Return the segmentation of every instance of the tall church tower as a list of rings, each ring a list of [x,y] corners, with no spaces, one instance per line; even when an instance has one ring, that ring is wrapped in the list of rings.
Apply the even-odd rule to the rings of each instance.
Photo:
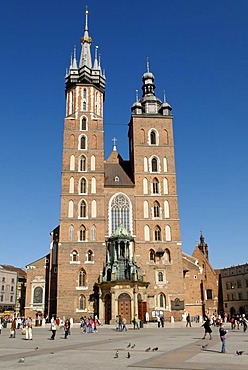
[[[73,316],[78,311],[83,311],[87,305],[88,295],[80,293],[88,293],[88,287],[92,287],[94,282],[98,280],[99,271],[102,267],[102,261],[105,257],[105,252],[102,246],[105,238],[104,201],[104,153],[103,108],[105,84],[105,77],[100,64],[100,57],[98,53],[98,47],[95,48],[95,56],[93,64],[90,51],[92,41],[88,29],[88,13],[86,9],[84,34],[81,39],[81,54],[78,66],[76,55],[76,48],[71,58],[71,63],[65,77],[66,89],[66,116],[64,122],[64,134],[62,168],[62,181],[60,227],[60,236],[58,252],[58,280],[57,313],[62,317]],[[97,254],[98,258],[93,257]]]
[[[138,263],[146,273],[146,278],[150,283],[147,294],[147,305],[158,310],[174,311],[174,316],[178,316],[175,312],[183,308],[184,295],[183,290],[182,257],[179,216],[178,211],[178,200],[176,186],[176,175],[174,145],[172,108],[166,101],[165,95],[163,104],[155,95],[154,75],[149,71],[149,61],[147,61],[147,71],[143,75],[142,97],[136,100],[132,107],[132,116],[129,125],[129,137],[130,159],[133,172],[135,185],[134,200],[135,216],[133,220],[134,225],[136,258]]]
[[[105,323],[114,323],[117,315],[125,316],[129,324],[134,317],[144,320],[147,316],[156,319],[156,315],[164,315],[167,319],[172,316],[180,320],[184,307],[183,271],[177,196],[172,115],[170,106],[165,99],[163,103],[155,95],[154,77],[147,62],[147,70],[143,76],[142,97],[133,104],[131,119],[129,125],[129,143],[130,159],[124,161],[118,152],[115,138],[112,152],[108,158],[104,161],[104,138],[103,109],[105,85],[105,77],[102,71],[97,46],[93,63],[90,49],[92,41],[88,29],[88,11],[86,10],[84,35],[81,39],[81,56],[78,64],[75,49],[72,56],[70,67],[66,74],[66,115],[64,123],[61,206],[57,267],[57,314],[61,317],[73,317],[76,321],[82,316],[97,315]]]

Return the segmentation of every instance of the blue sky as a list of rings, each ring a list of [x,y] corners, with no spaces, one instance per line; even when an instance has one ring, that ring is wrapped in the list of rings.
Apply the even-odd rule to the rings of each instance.
[[[201,227],[209,247],[210,261],[216,269],[247,262],[248,178],[247,112],[248,60],[248,30],[247,26],[248,4],[247,0],[220,0],[216,1],[190,0],[158,0],[155,4],[147,0],[118,2],[113,0],[73,1],[58,0],[37,2],[13,0],[2,4],[0,17],[1,121],[0,150],[1,192],[0,239],[1,253],[0,263],[11,264],[22,267],[49,252],[49,232],[59,224],[63,121],[65,112],[64,83],[65,68],[69,66],[70,54],[76,44],[78,57],[80,52],[80,38],[83,34],[85,5],[89,6],[89,34],[93,38],[92,53],[97,44],[101,55],[102,67],[106,69],[107,82],[104,117],[105,121],[105,157],[111,152],[114,136],[118,137],[117,148],[124,159],[128,159],[127,129],[136,88],[141,95],[141,78],[146,69],[146,57],[150,59],[150,69],[155,76],[156,94],[162,100],[165,88],[168,102],[173,107],[177,179],[183,250],[190,255],[199,239]]]

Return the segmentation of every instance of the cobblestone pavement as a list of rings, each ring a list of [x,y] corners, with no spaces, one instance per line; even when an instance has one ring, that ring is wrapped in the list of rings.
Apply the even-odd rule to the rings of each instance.
[[[213,370],[217,369],[234,370],[248,370],[248,334],[237,330],[228,332],[227,345],[227,354],[220,353],[221,344],[219,339],[218,328],[213,328],[213,339],[202,340],[203,329],[198,323],[187,329],[183,323],[176,323],[174,324],[166,324],[164,328],[157,328],[155,324],[146,326],[142,329],[134,331],[131,327],[127,332],[116,332],[113,327],[105,326],[100,327],[97,333],[91,334],[82,334],[81,330],[78,325],[74,325],[71,335],[65,341],[62,329],[58,330],[55,340],[51,341],[49,327],[33,328],[33,341],[26,341],[24,336],[17,330],[16,338],[9,338],[9,330],[4,328],[0,340],[0,369],[65,369],[93,369],[110,370],[135,369],[200,370]],[[244,351],[243,355],[237,355],[235,351]],[[23,358],[25,362],[18,362]],[[118,357],[114,355],[118,352]],[[159,348],[153,351],[155,347]],[[127,357],[130,352],[130,358]],[[130,342],[131,346],[127,347]],[[227,323],[226,328],[229,328]]]

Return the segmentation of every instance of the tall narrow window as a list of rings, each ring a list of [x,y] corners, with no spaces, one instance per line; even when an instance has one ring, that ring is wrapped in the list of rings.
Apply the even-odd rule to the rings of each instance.
[[[73,155],[71,155],[70,160],[70,170],[73,171],[75,170],[75,156]]]
[[[91,217],[94,218],[96,217],[97,213],[97,211],[96,200],[92,200],[91,207]]]
[[[84,100],[83,105],[83,111],[86,111],[86,102]]]
[[[155,218],[160,217],[160,204],[156,201],[155,203],[154,201],[153,210],[153,215]]]
[[[91,184],[91,193],[94,194],[96,193],[96,178],[94,177],[92,177]]]
[[[145,241],[150,241],[150,229],[148,225],[145,225],[144,230],[144,237]]]
[[[87,91],[85,87],[83,90],[83,98],[86,99],[87,97]]]
[[[79,160],[79,171],[81,172],[85,172],[86,170],[86,157],[83,155],[82,155]]]
[[[166,306],[166,300],[164,294],[161,293],[159,296],[159,305],[161,308],[165,308]]]
[[[153,129],[150,133],[150,144],[157,144],[156,137],[156,133]]]
[[[74,226],[72,225],[70,225],[69,230],[69,241],[73,241],[74,239]]]
[[[81,295],[79,299],[79,310],[85,310],[86,308],[86,300],[85,296]]]
[[[167,200],[165,200],[164,203],[164,216],[165,218],[169,218],[170,217],[169,210],[169,204]]]
[[[79,230],[79,241],[86,241],[86,227],[83,225],[82,224]]]
[[[163,282],[164,280],[163,272],[158,272],[158,282]]]
[[[93,262],[93,253],[90,249],[87,253],[87,261],[89,262]]]
[[[145,177],[143,180],[143,194],[148,194],[148,181]]]
[[[78,253],[75,249],[72,253],[72,262],[77,262],[78,260]]]
[[[96,227],[97,226],[93,225],[91,227],[91,240],[94,241],[96,240]]]
[[[165,229],[166,241],[171,241],[171,229],[169,225],[167,225]]]
[[[146,157],[144,157],[144,172],[147,172],[148,170],[148,158]]]
[[[159,226],[158,225],[155,227],[154,234],[154,240],[157,241],[161,241],[161,230]]]
[[[78,283],[80,287],[86,286],[86,273],[84,269],[81,269],[79,273],[79,281]]]
[[[86,194],[87,192],[87,182],[85,178],[81,178],[80,180],[79,191],[80,194]]]
[[[155,178],[153,179],[152,188],[152,193],[155,194],[159,194],[159,182],[157,178]]]
[[[95,157],[93,154],[91,157],[91,171],[95,171]]]
[[[168,182],[167,178],[164,178],[163,180],[164,194],[168,194]]]
[[[154,172],[158,172],[158,163],[157,158],[153,157],[151,161],[151,171]]]
[[[81,218],[85,218],[87,214],[87,210],[86,203],[83,199],[80,203],[79,212],[79,217]]]
[[[83,117],[81,121],[81,130],[84,131],[87,129],[87,121],[86,117]]]
[[[151,262],[155,262],[155,252],[152,248],[149,253],[149,259]]]
[[[144,201],[144,218],[148,218],[149,217],[148,206],[148,201]]]
[[[164,172],[167,172],[168,170],[167,158],[165,156],[164,158]]]
[[[74,204],[72,200],[69,201],[68,210],[68,216],[69,218],[73,218],[73,212]]]
[[[82,135],[80,138],[80,142],[79,149],[86,149],[86,136]]]
[[[123,194],[119,194],[113,198],[110,205],[111,211],[111,233],[115,232],[118,227],[122,224],[129,233],[131,229],[130,225],[131,211],[131,203],[129,199]]]
[[[70,178],[69,187],[69,193],[74,193],[74,178],[72,177]]]

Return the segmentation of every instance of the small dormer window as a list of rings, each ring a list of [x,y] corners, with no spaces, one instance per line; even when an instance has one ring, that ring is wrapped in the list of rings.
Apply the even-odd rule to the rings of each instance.
[[[119,182],[119,177],[117,176],[115,176],[114,180],[115,182]]]

